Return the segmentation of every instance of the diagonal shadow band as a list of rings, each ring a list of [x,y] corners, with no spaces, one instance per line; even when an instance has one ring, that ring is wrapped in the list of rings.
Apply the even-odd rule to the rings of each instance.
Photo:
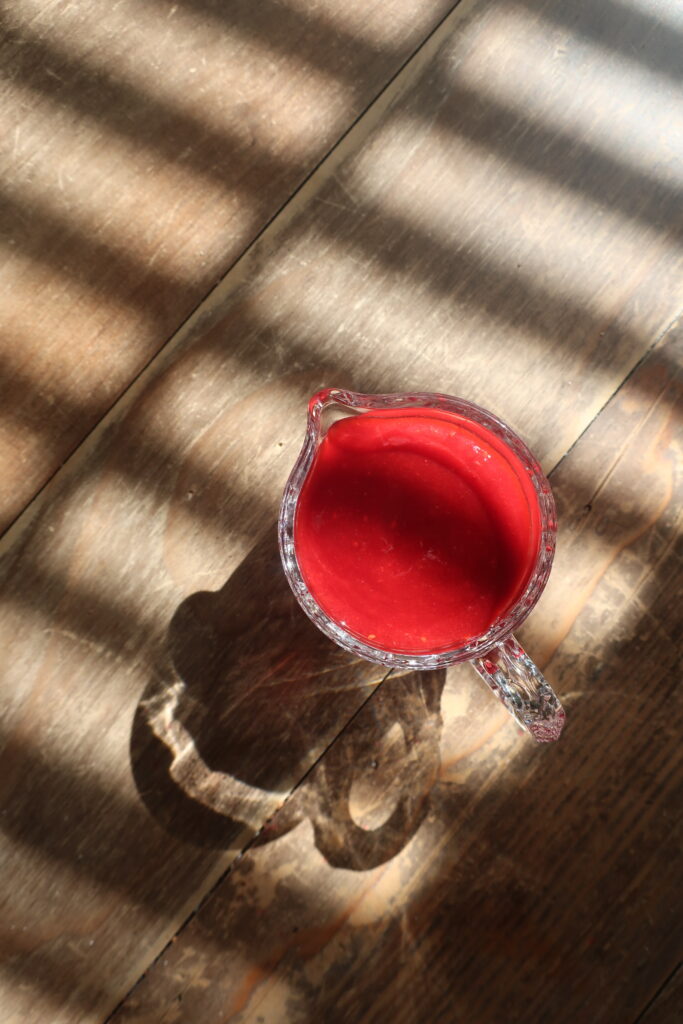
[[[137,706],[130,742],[131,767],[139,794],[151,813],[168,832],[196,846],[221,849],[248,830],[262,843],[278,838],[307,818],[312,821],[317,848],[333,866],[364,870],[393,858],[417,830],[427,810],[429,793],[439,771],[440,699],[446,672],[411,673],[392,682],[377,702],[369,728],[343,731],[385,672],[377,666],[362,661],[333,644],[313,626],[298,607],[281,570],[275,529],[270,529],[218,592],[195,592],[178,606],[167,633],[174,678],[150,683]],[[353,820],[351,792],[358,774],[372,770],[385,738],[397,725],[402,736],[401,752],[392,781],[393,808],[384,822],[371,829]],[[273,830],[261,826],[286,801],[286,809]],[[310,771],[324,751],[326,759]]]

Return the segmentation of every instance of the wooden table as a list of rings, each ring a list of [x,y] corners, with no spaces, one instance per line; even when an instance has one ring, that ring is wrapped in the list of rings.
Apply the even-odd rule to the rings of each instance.
[[[681,509],[683,242],[683,7],[678,0],[381,0],[193,0],[104,3],[15,0],[0,13],[2,138],[2,514],[1,1021],[37,1024],[273,1022],[671,1024],[683,1020],[680,835]],[[392,676],[335,648],[309,624],[291,598],[279,566],[274,529],[280,492],[302,439],[307,396],[324,384],[369,391],[441,390],[493,408],[525,437],[551,476],[560,511],[560,543],[551,585],[520,635],[565,703],[569,724],[557,745],[536,745],[520,732],[468,668]]]

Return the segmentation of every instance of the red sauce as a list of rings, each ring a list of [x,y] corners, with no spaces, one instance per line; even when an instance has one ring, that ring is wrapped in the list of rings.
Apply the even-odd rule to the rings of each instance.
[[[479,424],[453,413],[413,408],[360,414],[334,423],[322,440],[300,495],[294,527],[295,552],[307,587],[326,614],[373,647],[400,652],[428,653],[460,646],[482,634],[517,601],[529,581],[539,548],[541,527],[539,507],[529,474],[505,443]]]

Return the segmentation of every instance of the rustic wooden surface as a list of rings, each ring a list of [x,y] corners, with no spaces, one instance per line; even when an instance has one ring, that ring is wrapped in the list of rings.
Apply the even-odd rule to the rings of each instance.
[[[680,954],[675,790],[681,780],[674,687],[680,675],[680,327],[683,100],[678,85],[682,11],[674,1],[635,6],[528,0],[515,6],[463,0],[19,519],[1,541],[2,747],[0,781],[3,837],[0,1021],[633,1021],[656,1012]],[[327,645],[297,612],[276,564],[273,520],[302,433],[306,396],[325,382],[367,390],[439,389],[491,406],[523,433],[555,478],[564,541],[548,592],[522,635],[565,701],[571,716],[557,747],[534,747],[516,729],[467,668],[382,682],[383,673]],[[28,338],[23,376],[8,355],[12,394],[33,408],[32,375],[48,367],[35,392],[61,402],[71,435],[61,442],[59,415],[28,447],[8,432],[31,485],[15,499],[18,510],[300,180],[263,168],[263,143],[241,152],[240,174],[269,183],[258,215],[249,202],[239,244],[227,239],[221,174],[178,184],[181,206],[164,174],[188,146],[187,163],[212,169],[232,150],[216,134],[225,110],[212,91],[232,44],[214,18],[220,7],[193,0],[172,7],[189,42],[176,60],[198,67],[206,56],[204,87],[159,78],[135,53],[146,44],[163,60],[158,13],[135,18],[119,3],[99,36],[84,4],[70,7],[58,30],[104,66],[89,92],[68,52],[48,134],[70,154],[69,126],[103,115],[96,148],[116,154],[130,120],[146,192],[122,189],[120,199],[94,180],[84,151],[73,152],[85,209],[40,188],[46,158],[25,195],[31,239],[7,273],[27,273],[11,313]],[[282,23],[233,4],[236,39],[229,74],[253,72],[267,131],[279,130],[304,175],[449,5],[272,4]],[[23,1],[2,17],[19,19],[33,47],[16,48],[41,81],[53,68],[38,45],[59,7]],[[54,285],[60,326],[46,347],[57,313],[35,314],[41,275],[64,263],[71,290]],[[101,403],[92,337],[111,338],[118,382]],[[153,271],[175,257],[203,282],[191,302],[178,268],[147,293],[139,258]],[[318,76],[345,85],[334,117],[305,108],[298,87],[326,101]],[[113,239],[82,230],[104,193]],[[150,86],[153,118],[131,93],[132,68]],[[131,363],[116,338],[148,346]],[[153,342],[129,317],[151,314]],[[208,118],[208,151],[192,117]]]
[[[369,10],[365,1],[285,5],[274,0],[186,0],[173,4],[77,0],[67,5],[43,0],[16,0],[0,10],[0,105],[3,127],[0,137],[0,231],[3,253],[0,287],[3,306],[0,391],[2,405],[0,531],[7,526],[195,307],[446,12],[455,0],[385,0]]]
[[[566,734],[554,748],[535,746],[516,731],[467,667],[383,682],[113,1019],[121,1022],[184,1021],[559,1021],[631,1022],[680,959],[680,835],[675,832],[683,794],[680,749],[680,640],[683,623],[683,568],[681,560],[683,369],[673,378],[669,366],[683,355],[683,329],[653,353],[599,415],[552,476],[562,524],[557,572],[524,638],[533,650],[537,635],[545,644],[544,669],[569,710]]]

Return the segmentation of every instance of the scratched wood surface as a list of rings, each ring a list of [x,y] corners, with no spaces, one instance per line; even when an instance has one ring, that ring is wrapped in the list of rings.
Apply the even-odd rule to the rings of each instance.
[[[564,737],[554,748],[535,746],[517,732],[467,668],[388,679],[379,687],[115,1016],[116,1024],[163,1022],[370,1022],[475,1021],[632,1022],[680,959],[683,930],[680,914],[680,814],[683,780],[680,750],[683,563],[680,543],[683,496],[683,332],[680,328],[641,367],[596,419],[552,476],[561,527],[557,574],[524,637],[563,696],[569,717]],[[676,377],[669,370],[673,359],[682,367]]]
[[[386,0],[373,6],[361,1],[281,4],[275,0],[183,0],[175,3],[96,0],[66,4],[36,0],[13,0],[0,10],[0,175],[1,296],[3,316],[0,356],[1,456],[0,531],[6,527],[221,276],[451,6],[455,0]]]
[[[556,0],[498,5],[464,0],[202,308],[194,324],[180,332],[8,533],[1,549],[2,731],[2,1010],[7,1020],[102,1021],[176,933],[191,962],[197,952],[178,929],[256,834],[274,868],[255,871],[253,907],[263,906],[274,945],[257,948],[264,931],[245,900],[235,905],[237,932],[210,939],[196,960],[192,998],[218,986],[237,1014],[268,991],[270,1019],[305,1019],[316,1003],[281,929],[304,930],[314,978],[345,978],[337,1019],[353,1019],[354,1003],[378,1021],[413,1012],[420,973],[432,958],[434,997],[445,1020],[460,991],[465,1016],[485,977],[460,962],[457,986],[438,949],[455,879],[466,878],[463,949],[471,945],[481,899],[481,957],[499,965],[517,950],[525,969],[506,977],[512,1006],[531,996],[547,952],[560,979],[561,934],[533,918],[500,952],[495,903],[512,923],[536,881],[526,874],[506,889],[515,865],[506,845],[541,859],[538,878],[571,851],[551,829],[543,788],[562,760],[593,746],[576,783],[558,766],[571,819],[590,850],[551,894],[570,935],[579,932],[572,906],[589,920],[596,859],[616,866],[602,890],[606,901],[643,856],[643,878],[660,877],[649,925],[657,952],[627,984],[614,984],[621,947],[603,937],[604,970],[591,975],[611,996],[622,989],[643,1007],[670,971],[659,938],[670,933],[670,830],[634,831],[633,816],[654,820],[648,787],[660,778],[645,753],[673,751],[653,674],[642,693],[642,712],[609,741],[626,754],[623,783],[615,760],[606,794],[582,824],[580,794],[593,791],[601,751],[588,697],[568,738],[555,750],[531,748],[466,674],[407,679],[365,703],[383,675],[326,645],[300,618],[282,583],[272,539],[279,494],[302,437],[306,396],[324,383],[374,390],[440,389],[480,401],[513,422],[550,469],[568,451],[659,337],[658,372],[673,380],[677,355],[667,330],[683,306],[681,267],[681,98],[676,83],[680,13],[675,3],[657,3],[656,14],[614,3],[565,5]],[[597,527],[587,533],[586,558],[559,562],[553,586],[527,633],[529,644],[570,699],[603,670],[612,695],[622,684],[608,654],[618,649],[626,693],[638,692],[644,664],[626,629],[618,646],[609,606],[594,604],[610,572]],[[357,902],[353,886],[417,869],[428,872],[419,934],[435,934],[422,960],[405,916],[391,927],[389,953],[403,950],[405,963],[383,1005],[374,1006],[373,972],[362,964],[368,934],[379,942],[387,913],[381,889]],[[194,1020],[174,989],[178,966],[164,976],[164,957],[148,988],[135,992],[121,1013]],[[563,486],[570,520],[576,491],[587,506],[620,449],[623,428],[616,426],[596,470],[591,457]],[[639,543],[635,522],[664,485],[664,468],[654,480],[630,476],[622,562]],[[334,922],[358,902],[370,931],[326,942],[330,920],[306,916],[326,905]],[[443,807],[460,817],[461,847],[426,792],[445,764]],[[672,573],[658,572],[663,595],[644,589],[658,623],[672,603]],[[366,780],[339,769],[358,757],[378,766]],[[218,985],[211,949],[240,990]],[[269,919],[268,885],[281,903],[282,920]],[[224,919],[223,887],[205,905]],[[291,975],[270,966],[283,947]],[[539,807],[538,829],[515,831]],[[287,798],[329,746],[309,782]],[[387,8],[377,4],[374,32],[381,32]],[[657,665],[673,673],[667,645]],[[649,450],[642,431],[635,448],[644,459]],[[522,781],[539,772],[533,792]],[[575,636],[573,623],[593,623]]]

